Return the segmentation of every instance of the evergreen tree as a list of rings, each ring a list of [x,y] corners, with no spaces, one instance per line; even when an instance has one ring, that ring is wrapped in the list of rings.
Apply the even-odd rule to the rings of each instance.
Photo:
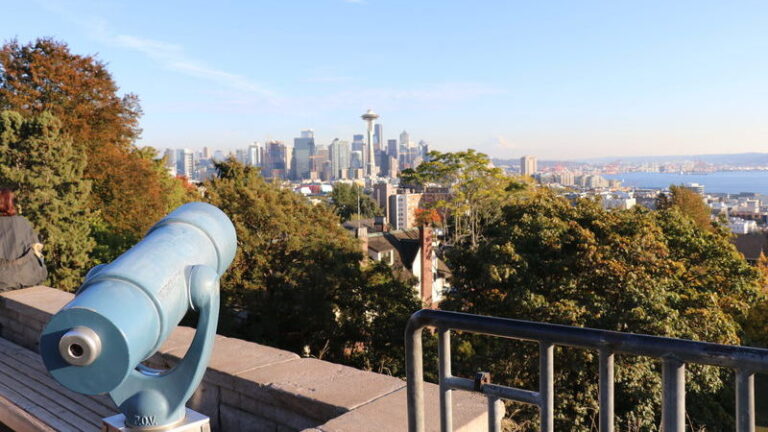
[[[26,119],[18,113],[3,110],[0,114],[0,184],[8,185],[17,191],[17,201],[25,216],[29,218],[44,244],[44,253],[49,274],[49,284],[54,287],[71,291],[80,285],[85,272],[90,266],[89,254],[95,243],[90,237],[90,228],[93,218],[87,206],[91,185],[83,176],[86,160],[83,153],[76,150],[71,139],[62,133],[62,123],[48,112]]]

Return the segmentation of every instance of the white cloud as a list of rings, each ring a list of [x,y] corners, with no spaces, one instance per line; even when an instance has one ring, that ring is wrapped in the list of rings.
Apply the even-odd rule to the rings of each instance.
[[[208,81],[229,88],[258,95],[265,99],[269,100],[276,97],[275,92],[245,76],[225,71],[208,65],[197,59],[191,58],[185,54],[183,46],[177,44],[124,34],[116,34],[111,30],[108,22],[102,17],[74,13],[68,8],[59,3],[46,0],[36,0],[41,6],[78,25],[84,29],[91,38],[105,44],[134,50],[143,54],[161,66],[188,76]]]

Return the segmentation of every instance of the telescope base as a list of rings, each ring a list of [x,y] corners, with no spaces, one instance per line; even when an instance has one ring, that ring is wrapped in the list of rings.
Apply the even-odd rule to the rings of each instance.
[[[195,432],[211,432],[209,417],[187,408],[186,409],[186,417],[182,422],[168,427],[156,426],[144,428],[131,428],[125,425],[125,416],[121,414],[102,419],[102,425],[101,432]]]

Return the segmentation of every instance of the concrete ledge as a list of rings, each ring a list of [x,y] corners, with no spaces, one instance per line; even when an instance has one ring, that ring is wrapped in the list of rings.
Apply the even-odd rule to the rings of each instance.
[[[400,379],[314,359],[304,359],[290,352],[237,339],[217,336],[210,364],[203,381],[187,406],[211,417],[212,429],[226,431],[288,431],[315,430],[324,432],[361,431],[406,431],[405,382]],[[34,287],[0,294],[0,337],[37,352],[39,334],[52,315],[73,298],[72,294],[46,287]],[[486,401],[480,396],[454,392],[454,427],[458,431],[486,430]],[[193,328],[177,327],[158,352],[145,362],[152,367],[165,369],[173,367],[184,355],[195,333]],[[437,425],[438,394],[434,385],[426,385],[425,392],[429,428]]]

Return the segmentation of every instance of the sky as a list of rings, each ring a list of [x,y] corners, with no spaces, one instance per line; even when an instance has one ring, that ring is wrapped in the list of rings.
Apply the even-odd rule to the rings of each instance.
[[[768,152],[768,1],[585,1],[334,0],[230,1],[1,0],[0,39],[16,38],[23,43],[47,36],[66,42],[75,54],[93,54],[106,63],[122,93],[135,93],[141,98],[143,135],[138,144],[159,148],[242,148],[254,141],[280,139],[290,143],[304,129],[314,129],[319,144],[365,132],[360,115],[370,108],[380,114],[386,140],[398,137],[404,129],[436,150],[451,151],[473,148],[495,157],[510,158],[532,153],[542,159],[572,159],[611,156]]]

